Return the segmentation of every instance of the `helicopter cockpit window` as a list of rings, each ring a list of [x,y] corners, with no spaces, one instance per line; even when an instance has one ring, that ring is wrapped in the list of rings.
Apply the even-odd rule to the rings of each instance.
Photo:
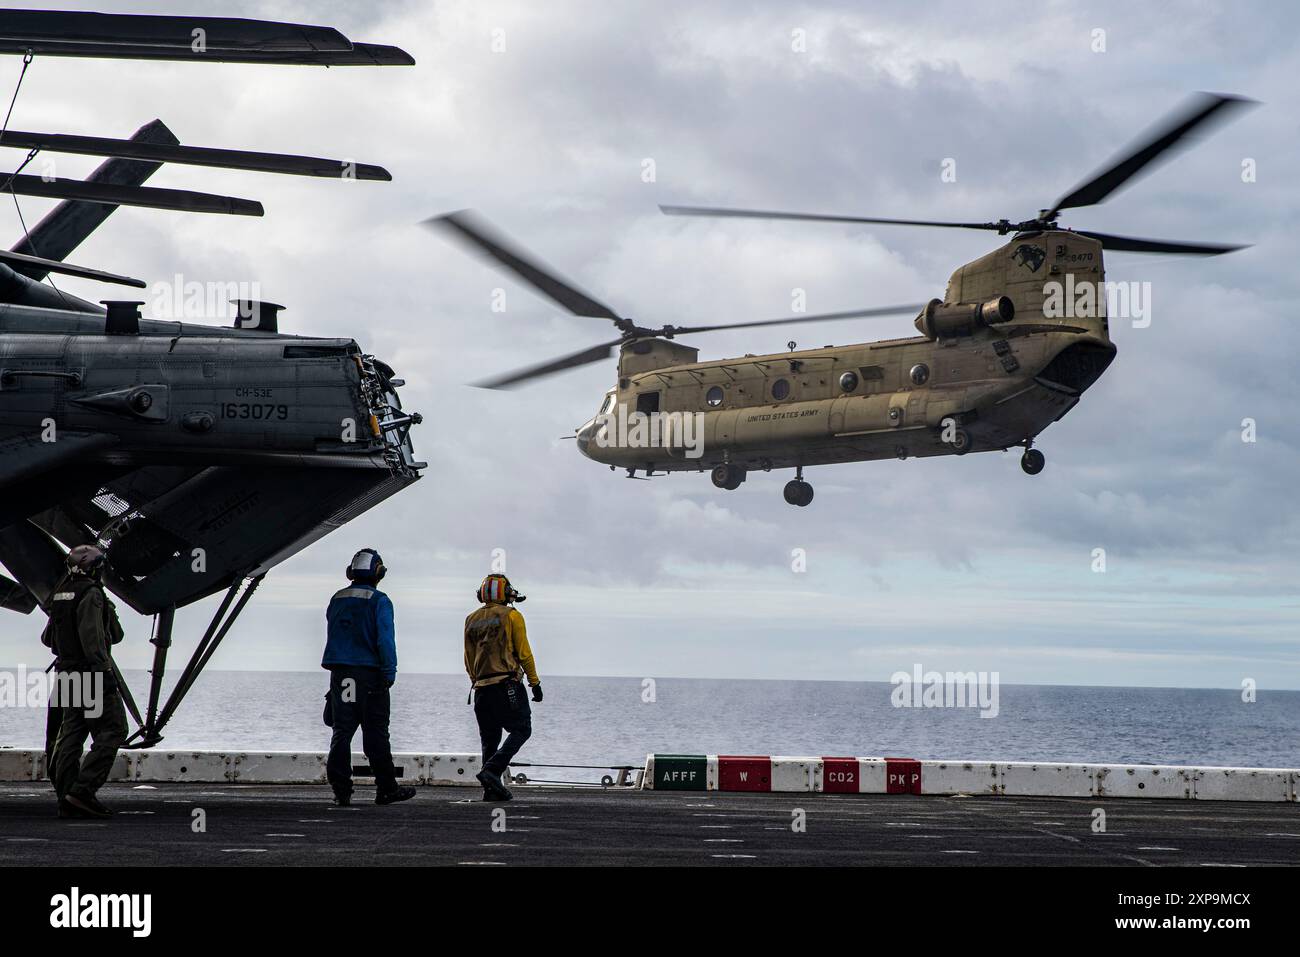
[[[723,389],[719,386],[715,385],[709,389],[706,395],[706,403],[711,407],[718,407],[722,405],[724,396]]]
[[[787,379],[778,379],[772,384],[771,391],[772,398],[777,401],[781,401],[787,398],[790,393],[790,385]]]
[[[637,398],[636,412],[644,414],[653,414],[658,413],[660,402],[660,391],[640,393]]]
[[[598,414],[607,414],[613,407],[615,400],[615,394],[612,392],[607,394]]]

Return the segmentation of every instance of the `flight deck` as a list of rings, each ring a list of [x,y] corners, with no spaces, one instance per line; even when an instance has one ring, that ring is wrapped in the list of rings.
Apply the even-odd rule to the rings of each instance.
[[[1214,802],[1042,797],[696,792],[518,786],[512,803],[482,802],[475,787],[421,786],[415,799],[400,805],[376,807],[371,789],[359,788],[352,807],[334,807],[327,785],[108,784],[99,796],[118,813],[108,821],[58,820],[52,793],[46,782],[0,782],[0,868],[16,865],[434,865],[988,865],[1203,866],[1300,864],[1300,807],[1293,803]],[[1104,831],[1097,831],[1098,810],[1104,812]]]

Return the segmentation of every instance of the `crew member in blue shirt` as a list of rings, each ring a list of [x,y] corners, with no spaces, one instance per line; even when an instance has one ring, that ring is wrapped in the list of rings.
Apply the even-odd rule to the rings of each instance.
[[[327,640],[322,666],[331,672],[329,703],[333,733],[327,764],[327,777],[335,795],[335,803],[343,807],[351,804],[352,786],[351,743],[359,725],[362,730],[363,749],[378,784],[374,803],[383,805],[404,801],[416,796],[414,788],[397,784],[389,737],[390,690],[396,679],[397,667],[393,608],[390,598],[376,587],[387,571],[379,552],[368,548],[357,552],[345,573],[352,584],[334,594],[327,609]]]

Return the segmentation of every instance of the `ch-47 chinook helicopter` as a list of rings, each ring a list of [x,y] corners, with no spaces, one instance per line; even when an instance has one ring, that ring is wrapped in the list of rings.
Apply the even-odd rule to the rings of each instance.
[[[787,503],[806,507],[814,496],[802,469],[819,464],[1024,448],[1022,469],[1033,476],[1046,464],[1034,438],[1074,407],[1115,358],[1105,311],[1103,250],[1216,255],[1242,246],[1144,239],[1059,227],[1058,212],[1099,203],[1193,132],[1251,101],[1204,93],[1134,147],[1029,221],[942,222],[679,206],[660,207],[667,214],[985,229],[1013,237],[1005,245],[955,270],[943,298],[928,303],[718,325],[642,327],[562,280],[466,211],[428,221],[499,264],[574,315],[611,320],[622,335],[610,342],[480,384],[499,389],[611,357],[618,347],[618,382],[605,394],[599,413],[576,431],[577,446],[584,455],[630,474],[709,470],[716,487],[735,490],[751,471],[794,468],[797,476],[783,490]],[[918,313],[914,323],[921,336],[806,350],[699,362],[697,349],[673,342],[679,336],[719,330]],[[624,425],[636,412],[651,417],[694,417],[702,440],[694,457],[682,441],[646,441]],[[1044,314],[1055,282],[1063,290],[1092,286],[1094,308],[1083,316]]]
[[[14,578],[0,576],[0,607],[25,614],[45,605],[65,566],[65,549],[98,543],[108,556],[105,584],[133,610],[156,617],[151,688],[143,718],[123,681],[126,704],[138,726],[131,746],[151,747],[270,568],[419,479],[408,432],[419,416],[402,413],[394,370],[349,339],[287,335],[278,330],[279,305],[240,300],[232,327],[143,319],[135,301],[87,302],[43,282],[51,272],[144,288],[145,282],[63,262],[119,205],[262,216],[262,205],[251,200],[140,185],[164,163],[338,178],[390,180],[381,167],[313,157],[185,146],[157,119],[127,140],[2,130],[0,145],[30,151],[14,174],[0,174],[0,191],[63,199],[11,250],[0,253],[0,561]],[[23,55],[23,75],[46,55],[300,65],[407,65],[415,61],[395,47],[356,43],[330,28],[254,20],[0,10],[0,52]],[[165,703],[160,695],[176,610],[222,590],[226,594]],[[40,151],[109,157],[85,181],[25,175],[21,171]]]

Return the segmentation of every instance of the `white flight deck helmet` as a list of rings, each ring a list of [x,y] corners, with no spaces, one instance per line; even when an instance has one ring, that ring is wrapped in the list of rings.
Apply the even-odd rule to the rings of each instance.
[[[375,549],[365,548],[355,554],[345,573],[350,581],[364,580],[378,584],[386,573],[387,569],[380,555]]]

